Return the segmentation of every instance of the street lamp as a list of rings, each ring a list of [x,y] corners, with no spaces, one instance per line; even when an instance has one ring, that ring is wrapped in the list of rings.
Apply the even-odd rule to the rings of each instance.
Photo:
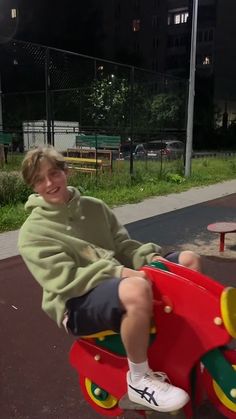
[[[195,85],[195,79],[196,57],[196,52],[197,30],[197,26],[198,4],[198,0],[193,0],[192,17],[191,43],[190,62],[189,84],[188,97],[187,122],[187,131],[186,148],[185,171],[185,176],[190,176],[191,172],[192,145],[193,141],[193,127],[194,107]]]

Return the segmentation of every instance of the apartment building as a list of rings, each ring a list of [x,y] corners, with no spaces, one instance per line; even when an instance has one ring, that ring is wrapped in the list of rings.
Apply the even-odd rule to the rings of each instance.
[[[194,1],[190,0],[129,0],[125,2],[121,0],[103,0],[103,55],[114,60],[125,62],[160,72],[166,72],[176,76],[188,78],[189,73],[191,38],[192,6]],[[198,78],[205,80],[206,86],[209,81],[213,89],[213,102],[221,114],[227,112],[229,122],[236,118],[236,50],[234,43],[236,32],[235,18],[236,12],[236,0],[199,0],[198,9],[196,64],[196,74]]]

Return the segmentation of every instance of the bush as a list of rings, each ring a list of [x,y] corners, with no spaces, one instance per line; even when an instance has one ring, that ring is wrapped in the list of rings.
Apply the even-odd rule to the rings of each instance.
[[[19,172],[14,171],[12,172],[0,172],[0,204],[2,205],[13,204],[26,201],[29,194],[32,192],[29,187],[26,186]]]

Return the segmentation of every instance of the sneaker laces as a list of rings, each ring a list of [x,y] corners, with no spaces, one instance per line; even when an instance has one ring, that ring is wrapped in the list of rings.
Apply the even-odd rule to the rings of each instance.
[[[159,372],[155,372],[151,370],[150,371],[146,373],[144,377],[146,381],[152,384],[152,383],[154,379],[155,383],[156,386],[161,388],[161,390],[166,391],[168,391],[171,384],[169,379],[166,373],[158,371]]]

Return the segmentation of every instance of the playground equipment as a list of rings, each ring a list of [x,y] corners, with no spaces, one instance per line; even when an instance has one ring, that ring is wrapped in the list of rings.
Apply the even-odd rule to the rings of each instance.
[[[148,354],[150,367],[155,371],[165,371],[172,383],[186,390],[190,396],[190,401],[184,408],[184,414],[187,419],[192,418],[195,407],[200,405],[207,397],[218,410],[228,418],[236,419],[236,350],[226,348],[232,338],[236,338],[236,289],[224,286],[210,278],[182,266],[167,261],[163,263],[157,262],[142,268],[146,273],[153,286],[155,332],[150,334],[150,344]],[[70,353],[70,363],[78,372],[81,389],[85,398],[98,413],[109,416],[119,416],[124,412],[123,401],[127,392],[126,375],[128,367],[125,351],[121,341],[120,335],[107,330],[96,335],[79,338],[72,346]],[[147,409],[138,405],[132,404],[127,408],[136,409],[145,416]]]

